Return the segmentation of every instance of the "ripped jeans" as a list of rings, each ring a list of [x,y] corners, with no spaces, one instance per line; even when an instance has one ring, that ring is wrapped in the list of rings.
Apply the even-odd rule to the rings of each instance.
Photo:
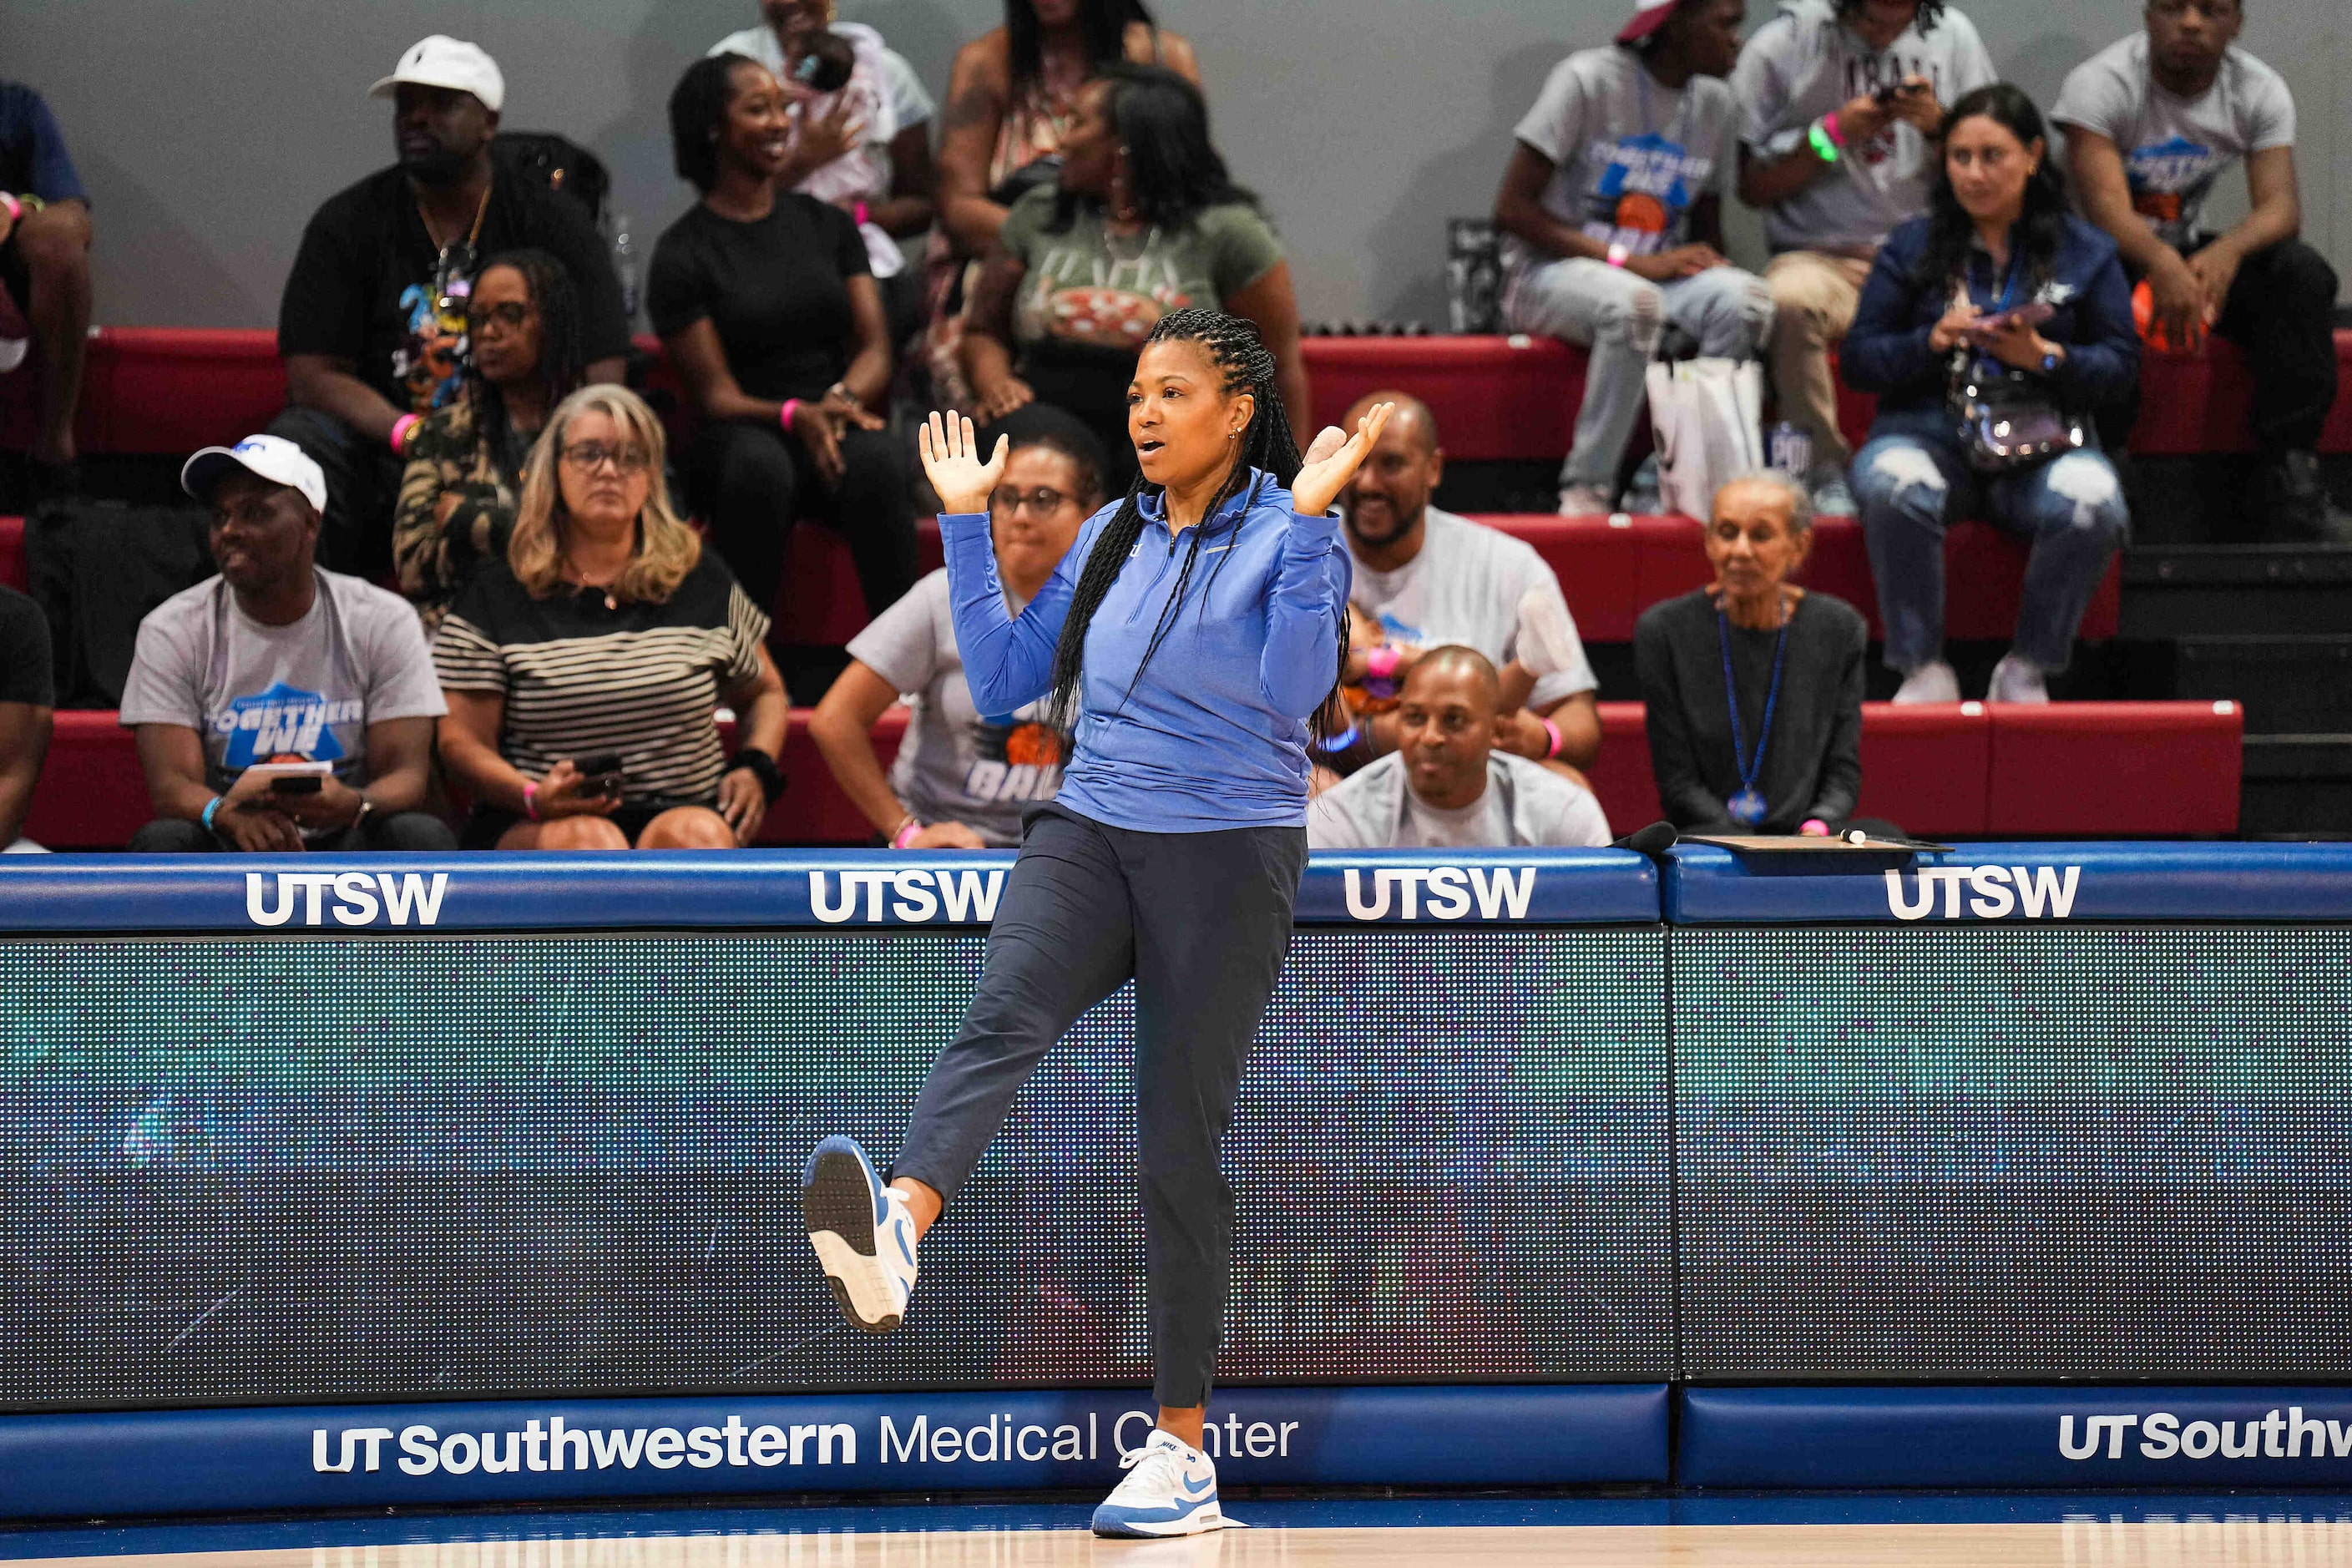
[[[1853,462],[1849,479],[1864,527],[1885,630],[1886,665],[1905,674],[1942,658],[1945,625],[1944,535],[1950,521],[1975,517],[2027,538],[2031,546],[2011,650],[2046,672],[2065,668],[2083,615],[2127,527],[2128,516],[2120,481],[2104,453],[2089,447],[2028,468],[1990,477],[1970,468],[1948,416],[1939,411],[1884,415]]]
[[[1661,285],[1601,261],[1574,257],[1533,267],[1511,278],[1502,302],[1507,321],[1514,331],[1551,336],[1591,347],[1591,353],[1570,452],[1559,474],[1559,486],[1581,485],[1613,493],[1617,471],[1645,401],[1645,370],[1668,328],[1696,342],[1699,355],[1743,360],[1755,356],[1771,335],[1772,300],[1764,280],[1735,268],[1720,267]]]

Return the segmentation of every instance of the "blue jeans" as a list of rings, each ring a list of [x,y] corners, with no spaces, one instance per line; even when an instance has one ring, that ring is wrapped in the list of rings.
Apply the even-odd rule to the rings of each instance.
[[[1905,675],[1942,657],[1945,627],[1944,535],[1951,520],[1974,517],[2025,537],[2031,545],[2011,651],[2047,672],[2065,668],[2083,615],[2127,527],[2128,516],[2120,479],[2104,453],[2088,448],[2000,475],[1983,475],[1970,468],[1947,417],[1939,413],[1883,417],[1853,462],[1849,479],[1863,523],[1884,626],[1885,663]]]

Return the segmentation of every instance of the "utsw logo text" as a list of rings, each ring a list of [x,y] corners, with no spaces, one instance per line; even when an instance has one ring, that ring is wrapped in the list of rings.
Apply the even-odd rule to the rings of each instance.
[[[394,926],[434,926],[450,879],[448,873],[418,874],[278,872],[274,877],[275,898],[269,898],[272,879],[268,873],[246,873],[247,915],[256,925],[277,928],[294,922],[299,915],[303,925],[320,927],[330,911],[335,923],[352,927],[376,924],[381,917]]]
[[[857,920],[862,910],[865,923],[882,924],[886,907],[892,917],[902,923],[925,923],[943,918],[950,923],[992,923],[1007,872],[1002,868],[986,869],[908,868],[808,872],[811,910],[816,921],[832,925]]]
[[[1526,920],[1535,885],[1538,868],[1465,868],[1442,867],[1379,868],[1369,873],[1371,886],[1368,896],[1365,888],[1366,872],[1351,868],[1344,871],[1345,899],[1349,916],[1360,921],[1377,921],[1387,917],[1393,899],[1399,917],[1406,921],[1426,917],[1448,921],[1466,918],[1475,907],[1482,920]]]
[[[1967,913],[1982,919],[2001,919],[2017,912],[2029,919],[2068,919],[2078,889],[2081,867],[1980,867],[1922,868],[1914,873],[1913,896],[1906,896],[1904,874],[1891,869],[1885,873],[1889,910],[1899,921],[1916,921],[1937,912],[1939,900],[1942,920],[1960,919],[1965,890]]]

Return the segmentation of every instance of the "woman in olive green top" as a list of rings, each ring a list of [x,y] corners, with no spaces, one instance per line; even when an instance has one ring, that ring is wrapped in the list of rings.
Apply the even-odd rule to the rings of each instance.
[[[1031,191],[1013,205],[976,285],[961,360],[979,404],[974,417],[1016,442],[1079,423],[1114,457],[1113,489],[1123,491],[1137,471],[1127,427],[1127,392],[1140,346],[1162,315],[1188,305],[1214,307],[1252,321],[1276,358],[1280,389],[1302,447],[1310,438],[1308,386],[1299,352],[1297,310],[1287,262],[1250,193],[1235,184],[1210,139],[1205,102],[1192,82],[1162,67],[1113,64],[1084,89],[1064,142],[1060,181]]]

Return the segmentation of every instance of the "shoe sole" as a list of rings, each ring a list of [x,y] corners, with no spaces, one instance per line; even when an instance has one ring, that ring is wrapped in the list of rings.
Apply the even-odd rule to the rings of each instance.
[[[894,1279],[879,1258],[871,1187],[865,1164],[857,1156],[843,1151],[824,1151],[814,1156],[803,1190],[804,1215],[810,1240],[845,1321],[865,1331],[879,1335],[895,1330],[903,1320],[903,1304],[898,1301]]]
[[[1185,1536],[1228,1529],[1248,1528],[1241,1522],[1225,1518],[1219,1508],[1212,1507],[1198,1510],[1179,1520],[1165,1521],[1103,1521],[1097,1518],[1091,1525],[1092,1532],[1098,1537],[1113,1539],[1157,1539]]]

